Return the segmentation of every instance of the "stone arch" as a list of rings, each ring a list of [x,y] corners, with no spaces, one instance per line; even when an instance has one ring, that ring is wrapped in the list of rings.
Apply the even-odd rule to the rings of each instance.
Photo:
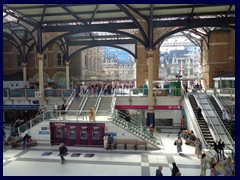
[[[58,71],[60,72],[56,72],[52,77],[53,80],[57,83],[59,87],[66,87],[66,73],[62,71]]]
[[[88,31],[90,30],[83,30],[75,32],[69,32],[58,36],[54,38],[45,44],[43,48],[42,46],[42,51],[43,51],[50,45],[56,41],[60,39],[68,36],[71,35],[87,32],[91,32],[93,31],[95,32],[97,31],[93,29],[94,30]],[[102,31],[104,30],[100,31],[100,30],[96,32],[99,32],[105,32],[116,33],[125,35],[134,39],[146,47],[147,47],[146,41],[145,43],[142,39],[141,39],[136,36],[126,32],[120,31]]]
[[[116,48],[121,49],[124,51],[128,52],[130,54],[136,59],[137,59],[136,56],[138,55],[131,52],[131,51],[127,49],[120,46],[112,45],[107,45],[107,46]],[[72,54],[71,54],[69,58],[70,60],[72,56],[80,51],[81,51],[95,47],[99,47],[103,45],[94,45],[92,46],[88,46],[80,49],[76,51]]]

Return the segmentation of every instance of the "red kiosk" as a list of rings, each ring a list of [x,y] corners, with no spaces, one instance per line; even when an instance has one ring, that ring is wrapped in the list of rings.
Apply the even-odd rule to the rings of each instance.
[[[58,122],[52,122],[50,123],[51,137],[50,136],[52,145],[59,144],[62,142],[69,146],[102,146],[103,144],[103,138],[105,131],[105,124],[103,123],[78,123]]]

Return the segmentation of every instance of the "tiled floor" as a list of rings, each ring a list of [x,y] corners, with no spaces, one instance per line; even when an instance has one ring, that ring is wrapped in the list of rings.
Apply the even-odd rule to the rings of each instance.
[[[200,172],[200,160],[195,156],[194,151],[195,151],[194,147],[183,145],[183,154],[179,155],[176,151],[176,146],[173,145],[173,142],[176,138],[176,134],[161,133],[160,135],[164,145],[164,149],[152,151],[134,150],[117,150],[107,151],[102,148],[68,147],[68,154],[65,158],[66,160],[66,164],[60,164],[60,158],[58,155],[58,146],[38,146],[30,148],[27,150],[23,150],[19,149],[15,150],[7,148],[4,148],[3,159],[3,175],[6,176],[155,176],[156,169],[159,165],[163,165],[163,176],[171,176],[171,162],[176,162],[183,176],[199,176]],[[77,157],[72,157],[72,153],[82,153]],[[53,152],[48,156],[43,156],[41,155],[46,152]],[[86,154],[94,154],[93,157],[85,157]]]

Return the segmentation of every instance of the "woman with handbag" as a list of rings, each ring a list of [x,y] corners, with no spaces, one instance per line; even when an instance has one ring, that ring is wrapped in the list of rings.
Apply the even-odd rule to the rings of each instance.
[[[202,152],[202,144],[200,140],[200,138],[197,138],[196,142],[195,140],[195,156],[196,154],[199,159],[199,155],[201,158]]]
[[[177,151],[180,155],[180,152],[182,152],[182,141],[180,136],[178,136],[178,139],[173,143],[176,144],[177,147]]]

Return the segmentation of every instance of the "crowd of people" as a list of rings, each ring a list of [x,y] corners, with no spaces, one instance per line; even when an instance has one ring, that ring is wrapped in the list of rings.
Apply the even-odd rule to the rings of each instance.
[[[88,92],[88,95],[91,95],[95,97],[95,96],[99,95],[102,90],[104,96],[105,95],[112,95],[115,89],[126,89],[133,88],[133,84],[131,83],[125,83],[104,82],[100,83],[89,83],[88,85],[82,84],[75,84],[73,88],[75,90],[75,94],[76,100],[79,100],[79,97],[82,96]]]
[[[234,158],[233,160],[231,156],[226,157],[224,153],[224,149],[225,145],[222,139],[216,140],[214,143],[214,149],[216,153],[214,157],[212,157],[209,159],[203,151],[203,146],[201,141],[200,138],[196,137],[191,129],[190,131],[189,131],[185,129],[181,129],[178,134],[178,136],[177,140],[174,140],[174,145],[176,145],[178,154],[182,153],[182,144],[183,146],[182,138],[186,140],[185,143],[187,145],[191,145],[195,146],[195,154],[199,159],[200,157],[201,165],[201,171],[200,176],[206,176],[208,168],[210,172],[210,176],[217,176],[221,175],[228,176],[234,176],[235,174],[235,167]],[[223,173],[222,171],[217,169],[217,165],[223,168]],[[175,166],[175,169],[177,172],[176,168]]]

